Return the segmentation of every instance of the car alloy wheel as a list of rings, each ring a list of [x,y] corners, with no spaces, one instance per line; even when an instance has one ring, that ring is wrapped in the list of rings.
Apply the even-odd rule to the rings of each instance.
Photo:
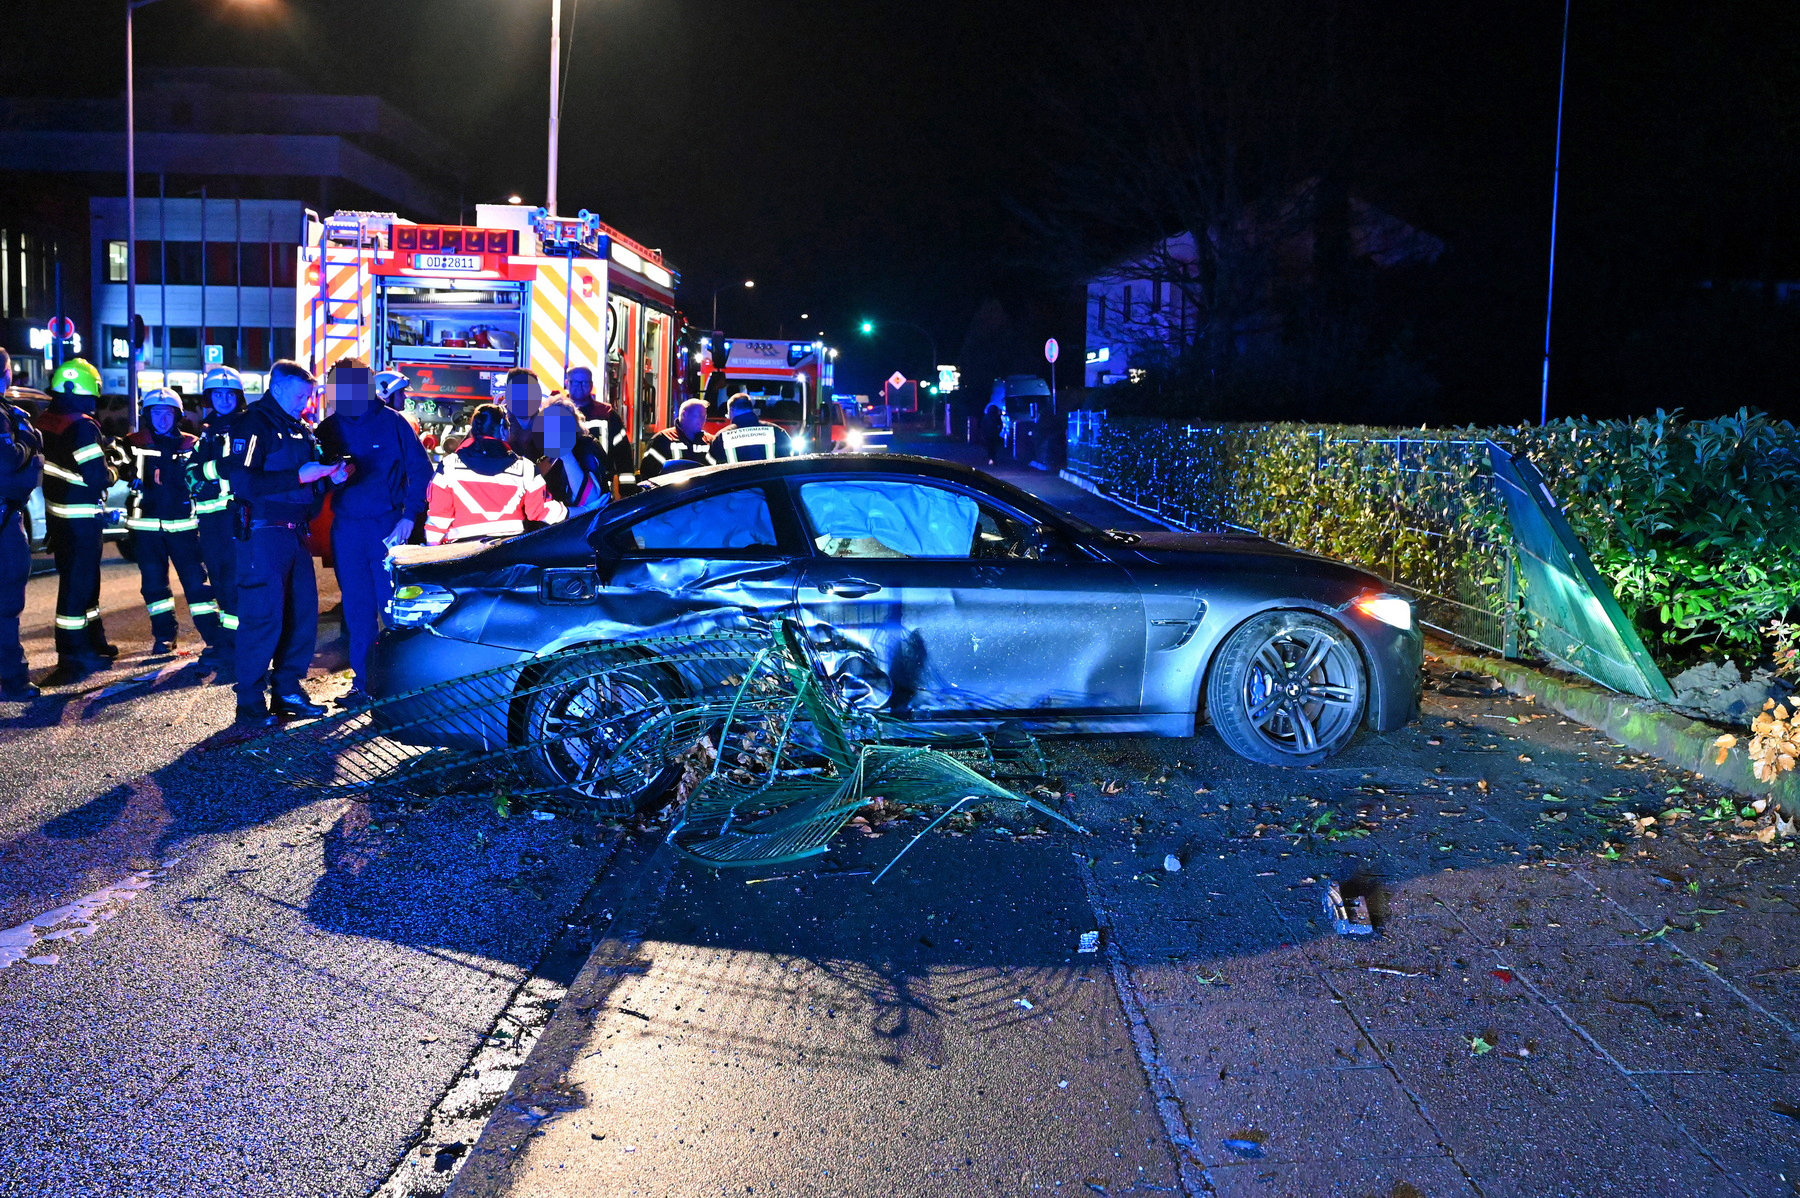
[[[529,697],[522,733],[532,746],[527,755],[535,773],[547,784],[564,786],[570,797],[593,807],[601,814],[628,814],[655,808],[681,771],[666,737],[635,735],[650,720],[667,730],[673,687],[655,666],[616,667],[598,672],[579,660],[566,663],[548,679],[538,679],[538,691]]]
[[[1340,751],[1360,728],[1367,702],[1367,677],[1359,650],[1346,630],[1326,618],[1302,612],[1275,612],[1252,620],[1232,633],[1218,651],[1208,691],[1207,712],[1229,747],[1247,758],[1267,764],[1300,765],[1316,764]]]

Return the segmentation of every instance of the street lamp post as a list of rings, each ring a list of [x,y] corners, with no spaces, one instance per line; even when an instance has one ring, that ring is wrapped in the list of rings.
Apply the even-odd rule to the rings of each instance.
[[[546,211],[551,215],[557,214],[559,120],[560,30],[561,0],[552,0],[552,27],[550,43],[550,74]]]
[[[720,293],[724,290],[730,289],[733,284],[727,284],[713,290],[711,298],[712,304],[712,317],[711,328],[715,331],[719,329],[717,300]],[[754,280],[746,279],[741,286],[747,289],[753,289],[755,285]]]
[[[126,320],[128,357],[127,378],[127,403],[130,426],[135,432],[138,422],[138,347],[135,343],[137,267],[136,242],[134,42],[134,11],[157,0],[127,0],[125,38],[126,168],[127,244],[126,264],[127,306]],[[102,339],[108,341],[106,348],[110,352],[110,339],[106,339],[102,327]]]

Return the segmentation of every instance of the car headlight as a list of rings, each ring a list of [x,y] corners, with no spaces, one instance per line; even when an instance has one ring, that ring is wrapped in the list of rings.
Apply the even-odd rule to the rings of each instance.
[[[389,624],[398,627],[409,627],[427,624],[445,612],[455,600],[455,593],[449,589],[431,584],[409,584],[397,588],[386,609]]]
[[[807,450],[808,444],[808,440],[805,436],[797,435],[791,438],[791,445],[795,454],[804,454]]]
[[[1402,597],[1388,594],[1363,595],[1354,601],[1353,605],[1360,613],[1400,630],[1412,630],[1414,623],[1412,602]]]
[[[858,429],[853,429],[846,432],[845,441],[848,447],[853,451],[862,449],[865,442],[864,433]]]

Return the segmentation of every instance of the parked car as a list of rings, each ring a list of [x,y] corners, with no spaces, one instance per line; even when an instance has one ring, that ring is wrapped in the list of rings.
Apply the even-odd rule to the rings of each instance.
[[[44,552],[47,548],[45,541],[47,526],[44,494],[41,486],[33,490],[24,511],[32,552]],[[34,419],[42,413],[50,401],[48,394],[34,388],[15,386],[5,390],[4,400],[7,404],[22,409]],[[116,522],[107,524],[104,535],[106,540],[116,545],[122,556],[133,560],[133,547],[130,531],[124,527],[122,514]],[[130,495],[129,483],[120,480],[108,491],[105,502],[109,509],[122,513],[127,509]]]
[[[1250,536],[1110,533],[1071,518],[1016,487],[965,467],[911,456],[838,453],[679,472],[585,521],[554,526],[498,542],[398,550],[391,621],[371,656],[370,691],[389,698],[477,672],[516,665],[532,680],[535,659],[568,648],[720,627],[734,620],[796,617],[849,702],[936,729],[1190,736],[1206,720],[1237,753],[1260,763],[1314,765],[1343,749],[1362,728],[1389,731],[1416,718],[1423,642],[1408,601],[1369,573]],[[553,689],[536,689],[519,712],[497,707],[457,728],[408,733],[408,740],[476,750],[499,747],[546,722],[538,708],[563,701]],[[388,712],[397,726],[408,719],[403,702]]]

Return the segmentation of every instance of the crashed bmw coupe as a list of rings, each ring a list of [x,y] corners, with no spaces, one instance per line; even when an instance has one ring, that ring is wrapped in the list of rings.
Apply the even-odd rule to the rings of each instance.
[[[1073,519],[1018,488],[972,469],[911,456],[836,454],[691,470],[581,520],[490,543],[403,549],[394,560],[396,595],[369,670],[374,698],[388,699],[505,666],[530,679],[533,663],[565,649],[793,619],[841,697],[855,707],[928,730],[1190,736],[1208,722],[1231,749],[1256,762],[1296,766],[1318,763],[1343,749],[1361,729],[1394,730],[1417,715],[1422,641],[1410,603],[1372,574],[1251,536],[1108,532]],[[437,744],[488,750],[514,742],[557,714],[495,707],[491,717],[443,729]]]

